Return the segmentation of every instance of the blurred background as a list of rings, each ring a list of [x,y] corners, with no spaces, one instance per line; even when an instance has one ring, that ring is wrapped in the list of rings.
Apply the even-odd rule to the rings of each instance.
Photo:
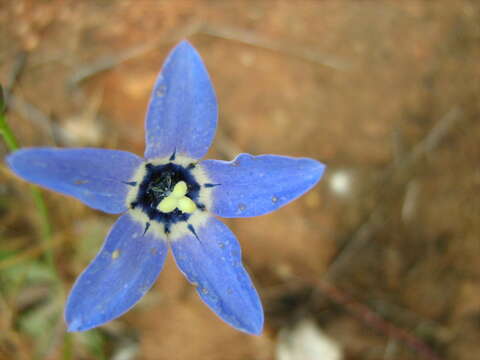
[[[250,1],[121,1],[4,0],[0,6],[0,81],[6,91],[8,121],[23,146],[104,147],[144,153],[144,115],[152,85],[169,49],[185,37],[200,51],[216,88],[220,109],[218,133],[207,158],[231,159],[240,152],[278,154],[316,158],[329,166],[321,183],[299,200],[268,216],[227,221],[242,244],[244,261],[261,296],[266,312],[265,332],[259,337],[245,335],[229,327],[206,308],[175,266],[171,256],[154,288],[130,313],[96,330],[66,335],[62,314],[65,298],[75,278],[96,254],[116,217],[91,210],[78,201],[43,190],[48,214],[37,209],[38,202],[27,184],[14,177],[2,161],[0,167],[0,359],[115,359],[229,359],[326,360],[355,359],[478,359],[480,332],[480,5],[477,0],[435,1],[300,1],[278,0]],[[3,158],[9,151],[0,140],[0,154]]]

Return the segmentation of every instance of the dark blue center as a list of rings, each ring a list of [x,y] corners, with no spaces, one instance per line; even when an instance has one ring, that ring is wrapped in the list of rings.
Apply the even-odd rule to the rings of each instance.
[[[187,221],[190,216],[188,213],[184,213],[177,209],[171,212],[167,213],[160,212],[157,208],[158,204],[172,192],[174,187],[178,182],[183,181],[187,184],[187,196],[196,203],[198,208],[203,210],[204,206],[198,202],[200,186],[192,175],[190,170],[194,168],[194,163],[186,167],[171,163],[156,166],[150,163],[145,164],[146,174],[140,184],[136,200],[130,204],[131,209],[139,208],[147,215],[150,220],[159,222],[164,224],[164,229],[166,233],[170,233],[170,226],[180,221]],[[145,231],[149,228],[149,223],[147,223]]]

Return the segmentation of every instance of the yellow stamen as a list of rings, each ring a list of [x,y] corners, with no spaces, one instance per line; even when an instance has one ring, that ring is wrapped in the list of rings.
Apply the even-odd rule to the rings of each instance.
[[[173,211],[177,208],[181,211],[185,213],[192,213],[196,210],[197,206],[191,199],[186,196],[188,189],[187,184],[183,181],[179,181],[174,187],[170,195],[166,197],[158,204],[157,209],[164,213],[169,213]]]
[[[178,199],[175,198],[170,195],[162,200],[159,204],[157,208],[160,211],[164,213],[168,213],[174,211],[177,206]]]
[[[185,196],[187,192],[187,185],[184,181],[180,181],[175,185],[173,190],[170,196],[172,196],[176,198],[181,198]]]
[[[186,197],[179,198],[177,206],[179,210],[185,213],[193,213],[196,209],[197,208],[196,205],[190,198]]]

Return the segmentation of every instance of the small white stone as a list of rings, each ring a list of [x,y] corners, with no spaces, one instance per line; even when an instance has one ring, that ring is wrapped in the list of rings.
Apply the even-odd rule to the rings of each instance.
[[[329,186],[332,192],[340,196],[345,196],[351,193],[352,181],[352,177],[350,173],[344,170],[339,170],[334,172],[330,178],[329,182]]]
[[[293,329],[282,329],[279,334],[277,346],[277,360],[300,360],[311,359],[334,360],[340,360],[344,357],[340,345],[321,330],[312,320],[304,319],[297,324]]]

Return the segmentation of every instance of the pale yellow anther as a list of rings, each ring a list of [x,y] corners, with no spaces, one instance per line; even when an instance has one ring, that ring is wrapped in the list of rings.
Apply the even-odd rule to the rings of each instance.
[[[179,181],[174,187],[173,191],[158,204],[157,209],[164,213],[169,213],[173,211],[177,208],[181,211],[185,213],[193,213],[197,208],[195,203],[189,198],[185,196],[188,190],[187,185],[184,181]]]
[[[170,195],[162,200],[157,207],[158,210],[164,213],[168,213],[174,211],[177,206],[178,199]]]
[[[170,196],[172,196],[176,198],[181,198],[185,196],[187,192],[187,185],[184,181],[180,181],[175,185],[173,190]]]
[[[197,208],[196,205],[190,198],[186,197],[179,198],[177,206],[179,210],[185,213],[193,213],[196,209]]]

